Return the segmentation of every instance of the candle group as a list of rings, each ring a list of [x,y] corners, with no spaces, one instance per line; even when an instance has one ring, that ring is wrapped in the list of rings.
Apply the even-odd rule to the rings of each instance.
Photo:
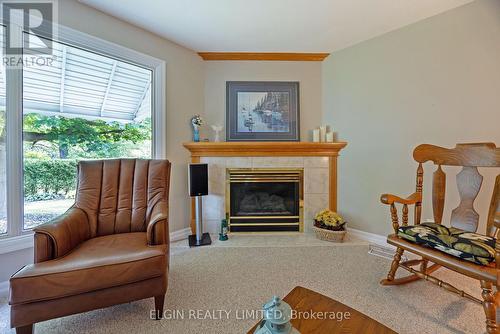
[[[320,129],[314,129],[313,132],[313,142],[320,142]]]
[[[318,128],[314,129],[313,130],[312,135],[313,133],[313,142],[334,142],[335,140],[335,133],[334,133],[332,128],[328,126],[324,125]],[[331,129],[328,131],[329,127]]]
[[[320,126],[320,142],[326,142],[326,137],[327,127],[325,126]]]

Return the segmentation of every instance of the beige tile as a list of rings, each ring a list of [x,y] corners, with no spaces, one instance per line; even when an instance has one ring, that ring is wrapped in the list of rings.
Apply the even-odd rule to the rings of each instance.
[[[201,163],[207,163],[208,165],[209,189],[209,193],[223,196],[225,191],[224,182],[225,184],[225,159],[218,157],[202,157],[200,160]]]
[[[309,218],[308,219],[304,218],[304,232],[307,233],[314,233],[313,228],[312,230],[313,224],[313,219]]]
[[[226,168],[251,168],[252,166],[252,158],[250,157],[227,157],[229,158],[224,158],[225,160],[225,164]]]
[[[213,195],[209,194],[211,195],[204,196],[202,200],[203,200],[203,215],[204,219],[211,220],[221,220],[224,216],[224,196]]]
[[[252,157],[252,168],[268,168],[291,167],[289,168],[298,167],[303,167],[304,163],[304,157]]]
[[[215,195],[224,196],[225,194],[226,167],[219,165],[209,165],[208,173],[209,189],[209,193]]]
[[[329,158],[327,157],[304,157],[304,167],[309,167],[324,168],[328,168],[329,166]]]
[[[305,220],[309,219],[313,219],[316,213],[324,209],[328,208],[328,194],[304,194],[304,216]]]
[[[304,193],[309,194],[328,194],[329,188],[329,168],[304,168]]]
[[[205,219],[203,223],[203,232],[208,232],[215,235],[210,236],[212,237],[212,241],[214,241],[214,239],[219,232],[220,224],[220,220],[209,219]]]
[[[201,163],[205,163],[209,164],[209,168],[211,166],[213,166],[225,167],[225,158],[219,157],[201,157],[200,160]]]

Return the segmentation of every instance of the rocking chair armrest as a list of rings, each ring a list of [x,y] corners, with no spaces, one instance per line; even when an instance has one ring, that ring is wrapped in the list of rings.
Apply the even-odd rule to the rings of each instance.
[[[380,199],[383,204],[392,205],[393,203],[397,203],[409,205],[420,203],[422,202],[422,194],[417,192],[416,192],[406,197],[408,198],[404,198],[391,194],[383,194]]]

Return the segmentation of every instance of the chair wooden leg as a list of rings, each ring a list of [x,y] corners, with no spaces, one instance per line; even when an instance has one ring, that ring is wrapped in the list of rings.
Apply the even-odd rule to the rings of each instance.
[[[496,310],[498,301],[497,300],[497,296],[498,292],[493,292],[492,283],[485,281],[481,281],[482,295],[483,301],[484,299],[483,306],[486,317],[487,334],[496,334],[500,333],[500,330],[497,324],[496,317]]]
[[[422,261],[420,267],[420,271],[424,273],[427,271],[428,265],[428,261],[426,259],[422,258]]]
[[[32,334],[33,332],[34,325],[33,324],[29,324],[31,325],[28,325],[20,327],[16,327],[16,334]]]
[[[163,316],[163,312],[165,295],[161,295],[159,296],[155,296],[154,298],[155,304],[156,320],[160,320]]]
[[[386,279],[385,279],[380,282],[383,286],[394,280],[395,274],[398,268],[399,264],[401,260],[401,257],[404,251],[402,248],[397,248],[397,249],[392,262],[391,267]]]

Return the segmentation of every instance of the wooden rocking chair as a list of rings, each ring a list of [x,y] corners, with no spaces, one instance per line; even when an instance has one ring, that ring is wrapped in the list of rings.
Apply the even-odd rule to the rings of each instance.
[[[499,327],[496,320],[496,309],[500,302],[498,288],[500,284],[500,241],[491,240],[494,244],[492,263],[482,265],[468,261],[446,253],[441,249],[430,248],[423,239],[423,244],[410,240],[400,233],[413,226],[408,226],[408,205],[414,205],[414,225],[420,225],[422,204],[423,170],[422,164],[430,160],[438,166],[433,175],[433,187],[432,198],[434,223],[441,224],[443,216],[446,184],[446,176],[440,166],[463,166],[462,170],[456,177],[461,203],[452,212],[449,230],[457,232],[455,228],[470,232],[476,232],[478,226],[479,216],[474,209],[473,203],[480,190],[483,178],[478,171],[477,167],[500,167],[500,149],[492,143],[479,143],[475,144],[458,144],[453,150],[426,144],[418,146],[413,153],[414,159],[419,163],[417,171],[416,184],[416,192],[405,198],[389,194],[381,195],[381,202],[390,206],[391,217],[393,228],[395,233],[388,236],[387,242],[397,248],[387,278],[381,281],[381,285],[398,285],[424,279],[470,300],[482,304],[486,317],[487,333],[500,333]],[[429,275],[441,266],[472,278],[479,280],[482,290],[483,301],[435,277]],[[484,235],[495,238],[500,227],[500,173],[496,179],[488,216],[486,231]],[[419,255],[420,259],[411,260],[400,262],[404,250]],[[395,278],[396,271],[399,267],[411,272],[410,276]],[[400,225],[396,204],[402,205],[402,221]],[[434,263],[429,267],[428,262]],[[436,225],[440,230],[441,225]],[[412,268],[419,265],[418,269]],[[428,237],[424,234],[424,240]]]

